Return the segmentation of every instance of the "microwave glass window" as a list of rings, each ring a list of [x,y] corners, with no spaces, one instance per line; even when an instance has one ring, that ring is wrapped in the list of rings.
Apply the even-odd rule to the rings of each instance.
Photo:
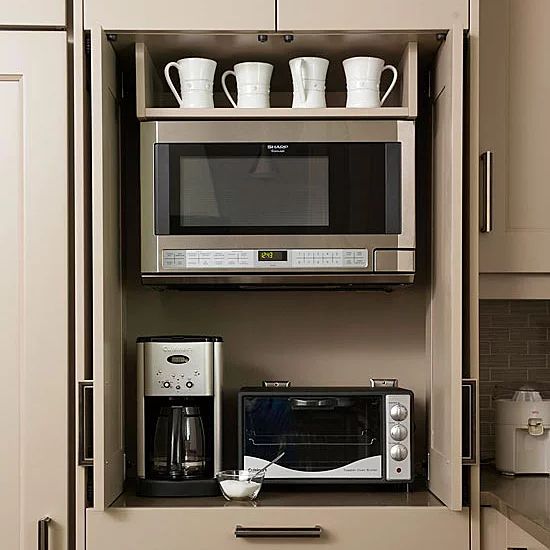
[[[399,234],[401,230],[401,143],[371,143],[339,142],[335,143],[290,143],[277,145],[256,143],[194,144],[155,144],[155,227],[157,235],[184,234],[200,235],[217,234]]]
[[[299,226],[329,227],[329,192],[328,157],[294,157],[261,155],[256,157],[195,157],[181,156],[179,172],[180,179],[179,200],[176,210],[179,214],[179,226],[184,227],[295,227]]]
[[[243,402],[244,412],[243,455],[269,461],[281,451],[286,453],[277,464],[295,471],[321,472],[343,467],[363,459],[380,456],[383,448],[382,436],[381,397],[327,396],[273,396],[245,397]]]

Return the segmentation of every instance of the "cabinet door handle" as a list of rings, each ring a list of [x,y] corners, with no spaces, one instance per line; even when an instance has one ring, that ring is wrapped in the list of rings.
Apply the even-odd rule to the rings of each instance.
[[[317,538],[321,537],[322,529],[320,526],[306,527],[245,527],[238,524],[235,529],[235,537],[240,538]]]
[[[49,538],[48,533],[49,529],[48,526],[52,519],[46,516],[38,521],[38,547],[37,545],[38,550],[48,550],[49,546]]]
[[[493,227],[492,202],[493,188],[493,153],[490,151],[485,151],[480,157],[481,174],[480,181],[481,185],[480,210],[480,228],[481,232],[488,233],[492,231]]]
[[[93,396],[93,381],[81,381],[79,384],[79,396],[78,400],[79,414],[78,449],[78,464],[82,466],[93,466],[93,439],[92,435],[93,427],[93,414],[91,401]]]
[[[526,547],[507,547],[507,550],[530,550]]]

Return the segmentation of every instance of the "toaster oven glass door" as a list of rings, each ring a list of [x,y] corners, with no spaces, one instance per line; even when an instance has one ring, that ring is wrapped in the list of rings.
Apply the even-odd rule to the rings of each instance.
[[[382,479],[382,400],[380,396],[310,396],[286,395],[282,396],[245,396],[242,403],[243,409],[242,452],[244,469],[260,469],[281,452],[286,451],[281,460],[269,468],[266,478],[277,479]]]
[[[348,235],[363,234],[392,235],[401,233],[401,143],[366,142],[307,143],[278,144],[256,143],[213,143],[203,144],[155,143],[155,234],[160,235],[234,235],[291,234]]]

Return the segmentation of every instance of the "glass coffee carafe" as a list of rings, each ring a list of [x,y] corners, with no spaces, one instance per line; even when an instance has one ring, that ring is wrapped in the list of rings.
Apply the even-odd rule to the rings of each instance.
[[[153,471],[155,477],[171,480],[178,480],[194,478],[199,478],[205,475],[206,467],[205,444],[205,434],[199,407],[193,406],[174,405],[161,408],[157,420],[154,438]]]

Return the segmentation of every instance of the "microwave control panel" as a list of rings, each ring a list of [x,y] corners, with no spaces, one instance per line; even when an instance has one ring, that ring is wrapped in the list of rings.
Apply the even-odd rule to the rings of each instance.
[[[386,443],[387,447],[385,455],[386,459],[386,480],[397,481],[401,480],[405,482],[409,481],[412,476],[411,445],[411,399],[409,394],[400,394],[392,395],[386,395],[385,409],[386,427]]]
[[[326,269],[368,269],[368,249],[269,249],[261,250],[257,249],[207,250],[162,250],[162,268],[175,271],[226,270],[280,269],[284,270],[307,269],[321,270]]]

